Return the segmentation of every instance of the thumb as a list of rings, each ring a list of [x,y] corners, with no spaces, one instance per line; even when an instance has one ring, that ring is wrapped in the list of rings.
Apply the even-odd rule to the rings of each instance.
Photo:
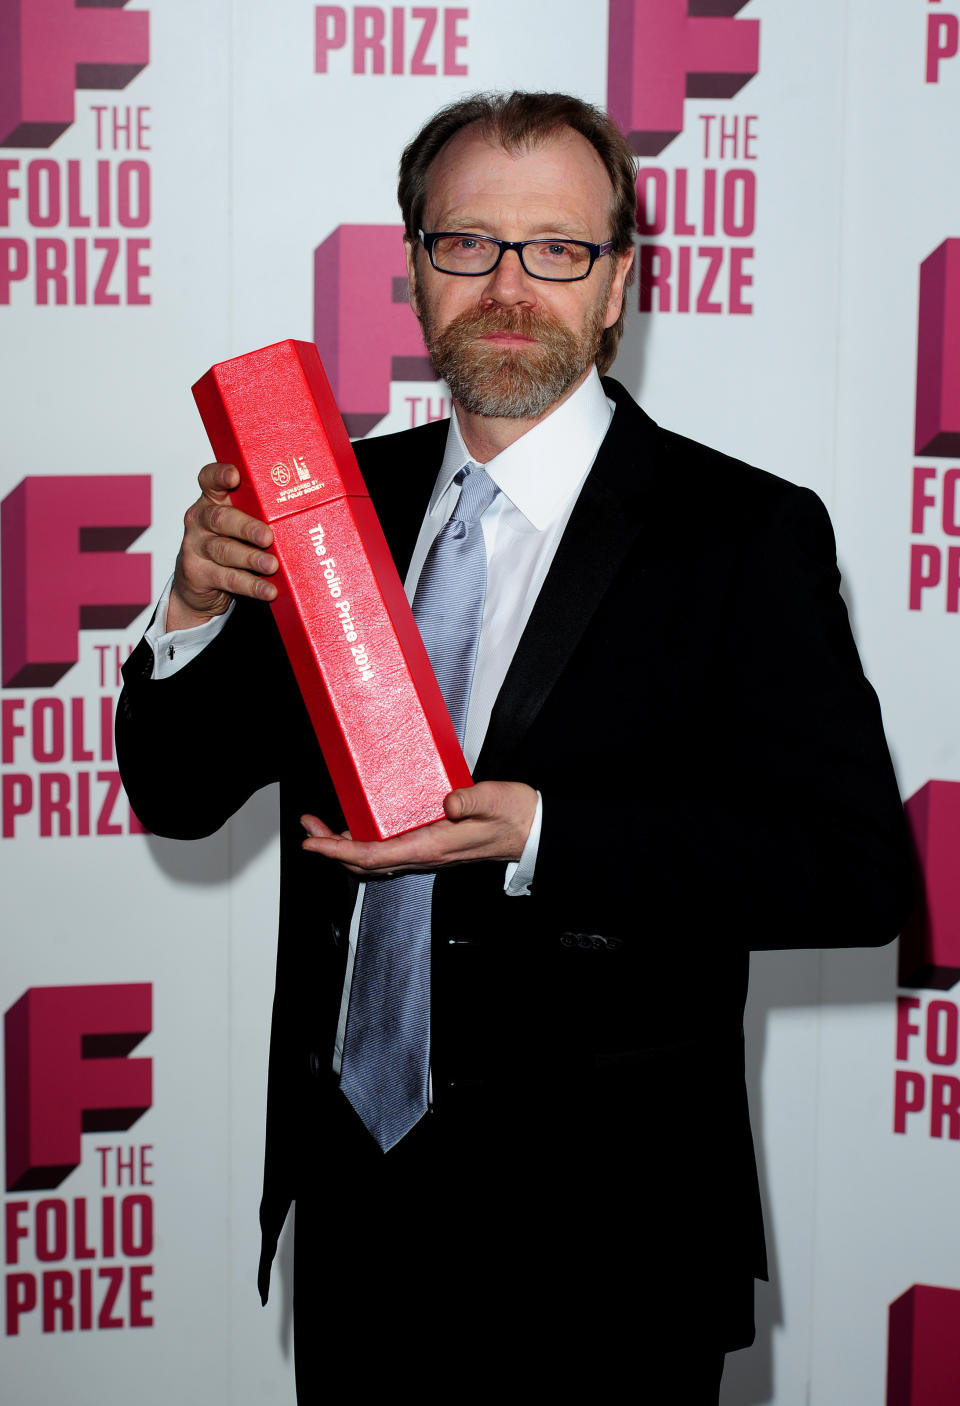
[[[199,476],[199,483],[204,497],[215,504],[227,504],[231,503],[230,494],[240,484],[240,474],[236,467],[231,464],[217,462],[204,466]]]
[[[471,786],[452,791],[444,798],[444,812],[447,819],[452,822],[459,821],[476,813],[479,808],[476,796],[476,787]]]

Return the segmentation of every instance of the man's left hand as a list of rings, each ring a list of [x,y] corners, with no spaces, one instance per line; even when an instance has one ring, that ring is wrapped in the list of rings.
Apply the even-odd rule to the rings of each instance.
[[[348,832],[337,834],[314,815],[300,817],[309,837],[303,841],[303,849],[335,859],[361,878],[377,878],[411,870],[426,871],[451,865],[485,860],[519,862],[536,812],[537,791],[523,783],[486,781],[450,792],[443,803],[446,818],[384,841],[354,841]]]

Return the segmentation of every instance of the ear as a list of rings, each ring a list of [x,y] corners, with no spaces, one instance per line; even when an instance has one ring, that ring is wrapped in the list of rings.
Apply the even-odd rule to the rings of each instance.
[[[604,322],[604,326],[608,328],[614,325],[620,314],[623,303],[625,286],[634,261],[634,250],[632,248],[618,255],[612,256],[615,261],[615,267],[609,290]]]
[[[417,295],[416,256],[419,243],[404,235],[404,245],[407,269],[409,302],[415,314],[419,317],[419,311]]]

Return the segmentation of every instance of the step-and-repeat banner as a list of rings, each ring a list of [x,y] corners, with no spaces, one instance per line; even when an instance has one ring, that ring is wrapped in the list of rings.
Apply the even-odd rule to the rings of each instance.
[[[945,1406],[960,1399],[960,1240],[954,1211],[960,1154],[960,762],[955,704],[960,603],[960,200],[955,153],[960,107],[960,0],[527,0],[469,0],[461,5],[319,5],[306,0],[0,0],[0,315],[4,426],[0,462],[0,778],[4,928],[0,983],[4,1030],[0,1371],[10,1406],[291,1402],[291,1243],[283,1240],[269,1308],[260,1310],[253,1280],[277,885],[275,795],[261,794],[217,837],[185,846],[143,833],[120,788],[111,731],[120,671],[168,574],[207,446],[188,388],[212,363],[288,336],[316,340],[352,435],[379,434],[446,416],[447,389],[432,376],[405,293],[394,175],[400,148],[434,109],[465,92],[513,87],[569,90],[609,108],[638,157],[638,271],[615,373],[659,421],[817,490],[834,514],[847,602],[868,674],[879,691],[915,841],[925,900],[896,951],[795,952],[757,954],[748,1016],[749,1072],[774,1279],[758,1291],[758,1344],[728,1363],[724,1406]],[[158,735],[155,755],[188,806],[196,785]],[[678,481],[675,542],[682,553],[684,484]],[[682,988],[653,996],[683,1006]]]

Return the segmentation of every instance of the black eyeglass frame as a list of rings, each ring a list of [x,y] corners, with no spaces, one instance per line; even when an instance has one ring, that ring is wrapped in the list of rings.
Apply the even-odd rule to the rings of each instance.
[[[531,277],[542,281],[561,282],[581,281],[588,278],[596,261],[612,252],[614,242],[610,240],[599,244],[573,239],[534,239],[518,241],[507,241],[484,235],[473,235],[465,231],[439,231],[428,233],[419,228],[418,237],[429,257],[432,267],[439,272],[452,276],[476,277],[487,276],[497,268],[505,253],[511,250],[516,252],[523,270]],[[554,278],[533,272],[526,264],[523,252],[528,245],[559,243],[560,242],[586,249],[590,256],[590,263],[584,273],[567,278],[561,277]],[[437,240],[444,237],[455,237],[464,235],[480,239],[498,246],[499,252],[495,261],[489,268],[475,272],[442,268],[435,262],[434,245]]]

